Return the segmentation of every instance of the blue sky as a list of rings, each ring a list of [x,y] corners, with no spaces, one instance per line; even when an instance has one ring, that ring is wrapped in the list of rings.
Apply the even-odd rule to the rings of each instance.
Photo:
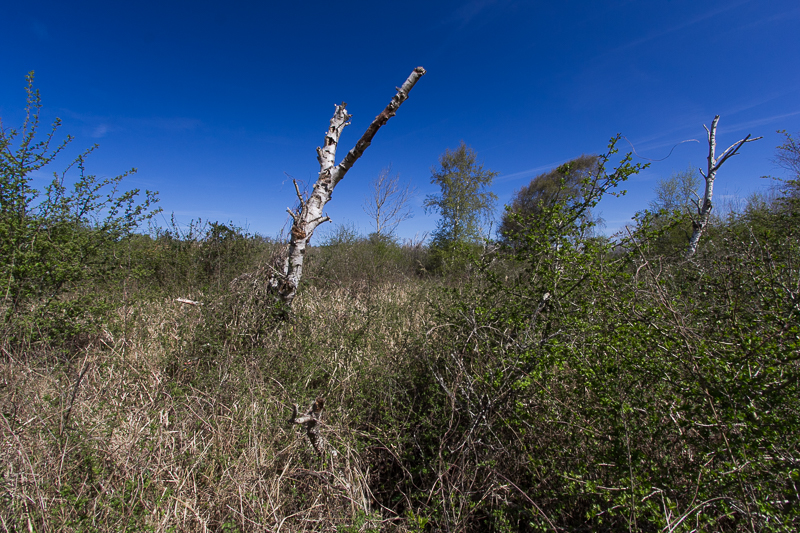
[[[229,221],[265,235],[276,235],[284,224],[295,194],[288,175],[312,183],[318,170],[315,154],[336,104],[345,100],[354,119],[341,138],[341,158],[416,66],[428,69],[408,99],[337,188],[326,211],[335,223],[351,223],[368,232],[370,223],[361,208],[369,181],[388,165],[419,189],[412,219],[398,227],[402,238],[432,230],[437,221],[420,207],[425,195],[438,192],[430,183],[430,170],[444,150],[463,140],[476,150],[485,167],[500,172],[493,188],[503,204],[535,175],[582,154],[604,152],[609,137],[622,132],[643,158],[662,159],[681,141],[670,157],[655,164],[627,184],[628,196],[605,201],[599,206],[611,233],[652,200],[655,182],[677,171],[704,165],[707,152],[704,126],[720,113],[719,144],[723,149],[749,133],[765,139],[747,145],[720,172],[715,193],[721,197],[744,197],[768,183],[759,176],[782,173],[771,161],[780,138],[776,129],[800,132],[800,5],[796,0],[704,1],[685,0],[529,1],[501,0],[447,1],[229,2],[80,2],[14,2],[4,7],[0,27],[0,113],[5,127],[20,126],[23,117],[25,74],[34,69],[47,121],[62,117],[62,132],[75,136],[71,154],[96,142],[101,146],[88,162],[88,171],[104,177],[137,167],[127,186],[159,190],[163,209],[185,223],[194,218]]]

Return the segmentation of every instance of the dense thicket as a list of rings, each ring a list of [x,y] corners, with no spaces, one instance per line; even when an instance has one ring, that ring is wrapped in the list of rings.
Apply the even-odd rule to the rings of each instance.
[[[558,208],[548,212],[549,228],[526,234],[526,246],[487,261],[481,274],[456,302],[441,309],[448,329],[439,332],[435,371],[439,400],[430,403],[445,408],[438,423],[449,426],[442,443],[429,452],[446,493],[470,496],[442,501],[440,506],[467,529],[474,520],[505,524],[509,530],[700,530],[789,531],[797,527],[798,375],[800,315],[797,303],[799,245],[795,212],[773,206],[774,211],[739,217],[715,229],[701,255],[692,262],[674,261],[658,253],[658,233],[644,222],[629,239],[615,244],[551,238],[565,216]],[[489,495],[498,501],[473,514],[474,503]],[[474,476],[454,475],[453,464],[459,465],[458,473],[474,470]]]
[[[671,239],[686,220],[644,211],[622,237],[593,237],[591,208],[639,169],[625,157],[613,167],[614,143],[581,182],[581,193],[556,190],[552,201],[536,203],[536,225],[511,210],[507,243],[449,249],[459,259],[433,272],[428,247],[336,226],[310,250],[302,288],[290,314],[277,305],[266,284],[285,246],[227,223],[195,223],[136,233],[133,225],[108,224],[40,207],[23,167],[7,164],[13,137],[3,139],[2,283],[4,292],[0,368],[0,524],[5,531],[685,531],[796,531],[800,525],[800,379],[800,242],[796,180],[713,223],[698,253],[687,262]],[[294,403],[306,405],[317,397],[325,399],[322,432],[336,454],[318,455],[302,431],[285,423]],[[143,221],[149,211],[132,209],[130,221]]]

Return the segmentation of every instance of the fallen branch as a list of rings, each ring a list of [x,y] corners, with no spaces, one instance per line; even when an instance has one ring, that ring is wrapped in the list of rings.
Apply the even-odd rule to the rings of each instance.
[[[293,404],[293,411],[292,416],[286,421],[290,424],[297,424],[304,425],[309,439],[316,452],[320,455],[324,455],[329,447],[325,439],[320,432],[319,427],[321,413],[324,407],[324,399],[318,398],[311,403],[307,411],[303,414],[299,414],[299,408],[297,404]],[[335,457],[337,453],[332,447],[329,452]]]
[[[200,302],[195,301],[183,298],[176,298],[175,301],[179,303],[196,306],[202,305],[202,303]]]

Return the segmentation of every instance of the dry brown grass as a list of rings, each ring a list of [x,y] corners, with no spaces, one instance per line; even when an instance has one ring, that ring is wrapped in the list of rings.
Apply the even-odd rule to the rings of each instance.
[[[423,293],[418,286],[388,285],[379,287],[353,287],[327,291],[310,288],[296,302],[296,317],[262,332],[255,342],[239,345],[229,339],[209,348],[197,347],[198,334],[208,320],[223,316],[167,300],[120,308],[107,329],[89,342],[67,362],[6,352],[0,364],[2,416],[0,459],[3,465],[0,525],[6,531],[98,531],[125,530],[180,531],[317,531],[396,529],[402,520],[376,504],[368,485],[371,467],[354,444],[363,434],[353,421],[359,416],[347,400],[366,366],[391,365],[398,348],[426,325]],[[294,396],[308,389],[307,394],[328,393],[325,434],[338,456],[318,458],[300,429],[286,424],[290,403],[308,401]],[[257,302],[241,301],[240,312],[216,328],[245,336]],[[313,362],[291,365],[307,346],[317,347]],[[212,350],[213,361],[196,356],[203,350]]]

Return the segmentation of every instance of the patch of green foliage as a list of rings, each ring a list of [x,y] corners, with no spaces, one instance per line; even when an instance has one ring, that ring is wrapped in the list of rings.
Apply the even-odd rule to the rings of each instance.
[[[82,291],[82,282],[91,279],[95,285],[114,283],[120,270],[119,246],[143,222],[155,214],[156,194],[147,190],[143,200],[138,199],[140,190],[119,192],[120,182],[136,169],[112,178],[101,178],[85,173],[85,159],[97,146],[80,153],[62,172],[53,172],[53,179],[40,190],[34,187],[35,176],[66,149],[72,138],[57,142],[56,135],[61,123],[57,118],[50,131],[41,138],[37,136],[40,124],[41,100],[30,73],[28,77],[26,119],[20,130],[0,126],[0,285],[2,321],[6,339],[12,342],[63,341],[93,329],[99,317],[108,306],[99,293]]]
[[[427,399],[417,405],[424,430],[409,444],[417,458],[413,487],[442,485],[441,498],[425,500],[439,527],[504,530],[697,530],[793,531],[798,525],[796,456],[800,446],[800,367],[800,315],[797,301],[799,245],[794,212],[778,201],[774,210],[732,219],[711,231],[701,254],[690,262],[659,255],[663,226],[652,226],[646,215],[628,236],[615,242],[587,237],[586,219],[580,216],[604,194],[637,170],[626,157],[611,176],[601,172],[585,185],[593,192],[544,207],[533,225],[518,218],[512,246],[474,257],[479,270],[440,304],[440,329],[428,338],[425,358],[431,376]],[[756,218],[766,217],[771,222],[754,228]]]

